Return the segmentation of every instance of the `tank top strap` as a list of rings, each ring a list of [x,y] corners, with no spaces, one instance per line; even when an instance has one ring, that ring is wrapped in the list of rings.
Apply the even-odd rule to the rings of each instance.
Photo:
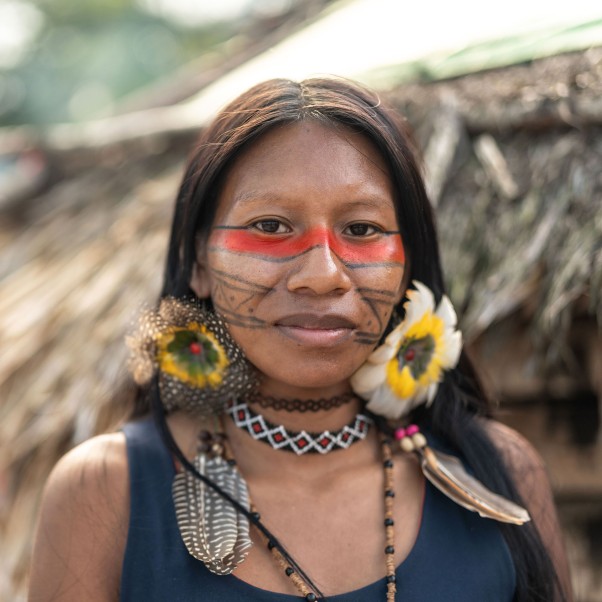
[[[126,549],[122,569],[121,600],[140,600],[149,592],[161,592],[177,573],[177,566],[172,566],[170,559],[175,547],[181,556],[184,547],[177,527],[172,499],[171,488],[175,468],[171,455],[162,440],[152,417],[124,425],[130,480],[130,517]]]

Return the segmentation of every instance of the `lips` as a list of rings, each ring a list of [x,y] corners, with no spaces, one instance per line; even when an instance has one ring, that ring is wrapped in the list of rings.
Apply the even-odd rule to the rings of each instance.
[[[355,323],[341,315],[333,314],[318,315],[316,314],[296,314],[280,318],[276,323],[277,326],[287,326],[308,329],[321,329],[325,330],[346,328],[351,329],[356,327]]]
[[[330,347],[341,343],[350,338],[356,326],[353,322],[344,316],[333,314],[318,315],[312,314],[296,314],[281,318],[275,323],[275,327],[285,336],[293,340],[300,345],[318,347]]]

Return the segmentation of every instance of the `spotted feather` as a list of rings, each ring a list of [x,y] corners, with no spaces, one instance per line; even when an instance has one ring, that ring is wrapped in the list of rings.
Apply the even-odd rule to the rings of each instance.
[[[175,476],[172,490],[177,520],[181,535],[186,547],[190,554],[205,564],[209,570],[219,575],[228,575],[245,559],[252,544],[249,535],[249,524],[247,518],[241,514],[222,496],[188,471],[182,471]],[[237,470],[220,457],[209,458],[204,454],[199,454],[194,461],[195,468],[248,510],[250,505],[246,483]]]

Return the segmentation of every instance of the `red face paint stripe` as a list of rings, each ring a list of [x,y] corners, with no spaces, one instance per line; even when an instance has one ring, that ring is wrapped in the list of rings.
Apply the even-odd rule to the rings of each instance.
[[[211,238],[211,246],[221,247],[227,250],[242,253],[250,253],[269,258],[281,259],[292,258],[316,247],[328,247],[343,261],[350,263],[367,264],[372,263],[393,262],[403,264],[405,259],[404,251],[400,236],[396,233],[388,233],[375,241],[368,241],[360,239],[356,242],[338,239],[329,230],[322,228],[314,228],[299,236],[288,236],[284,238],[265,236],[246,229],[214,229]]]

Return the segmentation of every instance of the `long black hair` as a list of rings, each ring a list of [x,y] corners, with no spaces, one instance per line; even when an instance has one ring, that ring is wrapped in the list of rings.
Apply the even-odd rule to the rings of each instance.
[[[393,185],[397,217],[412,280],[423,281],[433,292],[437,302],[445,292],[433,212],[427,196],[413,139],[404,121],[396,111],[383,104],[375,93],[344,79],[309,79],[301,83],[280,79],[271,80],[255,86],[228,105],[201,134],[189,161],[177,198],[171,233],[162,296],[193,296],[189,285],[197,256],[198,239],[207,236],[215,213],[220,186],[230,166],[243,149],[273,127],[305,120],[313,120],[335,126],[342,125],[366,136],[377,148],[386,162]],[[417,410],[422,424],[464,458],[478,479],[502,495],[523,504],[511,474],[478,417],[491,417],[491,407],[467,356],[463,352],[458,366],[448,372],[431,407]],[[516,602],[564,600],[552,563],[536,529],[529,523],[521,527],[500,525],[513,558],[517,577]],[[182,456],[168,432],[160,403],[154,403],[153,407],[162,432],[172,450]],[[157,398],[156,389],[138,400]],[[396,310],[403,315],[401,304]]]

